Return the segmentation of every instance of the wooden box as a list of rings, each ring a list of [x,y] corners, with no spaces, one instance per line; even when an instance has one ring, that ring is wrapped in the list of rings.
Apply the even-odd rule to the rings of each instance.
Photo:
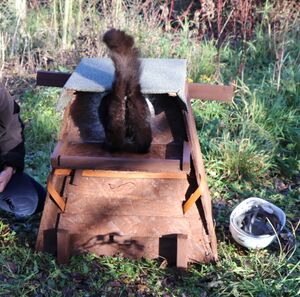
[[[59,139],[51,158],[52,171],[49,175],[48,192],[40,226],[36,246],[37,250],[50,252],[57,255],[59,262],[66,263],[72,254],[91,252],[101,255],[111,256],[118,254],[133,258],[166,258],[170,264],[185,268],[188,262],[209,262],[217,260],[216,240],[211,209],[211,202],[196,129],[189,99],[186,106],[175,94],[159,94],[147,96],[152,110],[151,124],[153,135],[153,140],[149,153],[145,154],[122,153],[110,153],[103,148],[105,136],[97,111],[103,94],[98,92],[81,92],[68,90],[62,95],[67,101]]]

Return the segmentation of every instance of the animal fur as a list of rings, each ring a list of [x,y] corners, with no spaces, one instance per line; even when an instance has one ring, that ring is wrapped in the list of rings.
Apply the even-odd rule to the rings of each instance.
[[[111,151],[127,151],[141,153],[145,153],[149,150],[152,140],[152,135],[150,123],[150,112],[146,100],[141,91],[140,81],[140,70],[139,51],[134,45],[134,39],[123,31],[112,29],[104,34],[103,41],[110,50],[110,55],[115,67],[115,79],[114,79],[111,92],[102,99],[99,109],[99,115],[105,130],[106,138],[106,147]]]

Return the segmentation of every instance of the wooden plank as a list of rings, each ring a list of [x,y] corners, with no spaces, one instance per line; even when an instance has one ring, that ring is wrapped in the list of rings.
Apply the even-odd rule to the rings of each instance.
[[[76,98],[77,96],[70,90],[64,90],[61,95],[62,98],[64,98],[64,101],[68,102],[68,103],[64,110],[63,117],[61,124],[59,136],[59,140],[62,141],[68,142],[69,140],[69,134],[73,132],[74,133],[75,128],[73,124],[72,118],[70,114],[70,110],[72,105],[76,102]]]
[[[47,183],[47,190],[50,195],[62,212],[63,210],[64,212],[66,206],[65,202],[58,192],[57,191],[52,183],[52,179],[51,176],[50,176]]]
[[[207,263],[212,260],[209,257],[209,251],[203,249],[201,240],[188,239],[184,234],[180,234],[178,239],[176,234],[164,235],[161,237],[139,236],[130,236],[113,233],[95,235],[85,232],[83,233],[76,233],[71,235],[71,254],[74,254],[90,252],[98,255],[113,256],[120,253],[125,257],[136,259],[142,258],[153,259],[160,257],[166,258],[169,264],[178,266],[183,268],[187,266],[187,262],[203,262]],[[165,239],[169,239],[168,244],[163,246]],[[182,238],[184,242],[180,242]],[[178,248],[180,255],[178,254]],[[180,259],[177,257],[183,257]]]
[[[58,167],[59,165],[59,158],[61,150],[63,149],[64,143],[63,141],[58,141],[51,155],[51,159],[50,157],[51,162],[51,166],[54,168]]]
[[[187,83],[187,93],[188,99],[192,99],[213,100],[229,102],[232,102],[233,98],[234,90],[234,88],[231,84],[230,86],[220,85],[203,84],[197,83]]]
[[[197,83],[187,83],[188,92],[188,98],[208,100],[212,100],[225,101],[229,102],[232,101],[234,91],[234,87],[232,85],[228,86],[222,85],[217,85]],[[50,71],[45,71],[39,70],[36,77],[37,83],[35,84],[42,86],[63,87],[69,78],[73,73],[64,72]],[[173,96],[178,95],[175,93],[171,93],[168,95]]]
[[[83,170],[75,170],[74,176],[73,177],[71,181],[71,185],[76,186],[78,186],[81,182],[82,174]],[[69,192],[69,187],[68,189],[68,194]]]
[[[122,171],[100,170],[83,170],[82,175],[82,176],[89,177],[106,177],[113,178],[134,179],[185,179],[187,178],[187,174],[183,172],[154,172]]]
[[[136,259],[143,258],[153,259],[158,258],[159,254],[158,246],[159,238],[157,237],[143,236],[126,236],[114,233],[112,233],[101,235],[92,235],[87,232],[78,234],[72,234],[71,239],[72,250],[72,254],[75,254],[89,252],[99,255],[109,256],[113,256],[121,253],[125,257]]]
[[[201,184],[201,195],[202,197],[201,202],[203,206],[207,226],[209,235],[211,242],[211,246],[215,261],[218,259],[217,252],[217,241],[213,223],[211,198],[207,182],[207,179],[203,160],[195,122],[193,115],[192,107],[190,100],[187,100],[187,111],[184,111],[183,113],[187,130],[188,138],[191,145],[191,154],[193,162],[198,186]]]
[[[76,215],[78,212],[83,213],[88,212],[95,217],[105,215],[141,216],[149,217],[153,216],[162,217],[176,217],[180,218],[183,216],[182,205],[180,197],[174,197],[170,195],[167,199],[152,199],[152,197],[147,197],[128,195],[124,195],[123,197],[116,198],[108,196],[102,196],[95,194],[92,196],[75,192],[75,188],[74,186],[71,193],[69,190],[68,197],[68,202],[66,206],[66,213]],[[199,213],[198,215],[194,213],[193,215],[199,218]]]
[[[62,176],[69,176],[72,172],[72,170],[70,169],[56,168],[58,169],[55,169],[53,174],[55,175]]]
[[[206,229],[204,227],[204,223],[201,218],[195,219],[195,217],[190,217],[189,220],[190,224],[191,240],[189,240],[189,250],[190,248],[189,257],[189,261],[196,262],[200,259],[205,263],[208,263],[215,260],[215,256],[211,246],[211,240],[207,233]],[[196,208],[195,203],[187,214],[185,214],[185,218],[195,206]]]
[[[176,263],[176,267],[185,269],[187,268],[188,260],[188,247],[187,243],[188,237],[184,234],[178,234],[177,237],[177,248]]]
[[[78,141],[75,142],[71,141],[63,141],[64,145],[58,145],[57,151],[56,155],[78,156],[83,157],[83,156],[96,157],[108,157],[112,159],[116,158],[120,158],[149,159],[163,159],[161,160],[170,159],[181,159],[183,150],[182,143],[174,143],[164,144],[152,143],[149,152],[145,154],[141,154],[126,152],[115,152],[113,153],[108,151],[103,148],[105,142],[101,141],[92,141],[94,142]]]
[[[129,171],[139,171],[162,172],[180,172],[180,160],[175,160],[170,159],[166,160],[158,159],[145,159],[123,158],[99,157],[80,156],[76,156],[60,155],[59,168],[88,169],[99,169]]]
[[[144,216],[114,215],[100,215],[91,211],[89,212],[81,213],[76,215],[65,213],[61,214],[58,229],[63,229],[67,230],[71,233],[87,233],[93,236],[98,236],[108,234],[116,234],[124,236],[145,237],[145,236],[154,237],[159,237],[165,234],[186,234],[190,233],[189,228],[189,220],[183,217],[179,218],[169,217],[150,216],[146,217]]]
[[[70,241],[70,235],[68,231],[68,230],[57,229],[57,260],[59,264],[68,264],[71,252]]]
[[[76,186],[72,184],[68,184],[67,187],[68,194],[74,194],[73,198],[74,203],[81,199],[81,197],[87,197],[87,201],[81,202],[89,204],[92,199],[96,200],[101,198],[102,199],[109,200],[128,199],[135,200],[139,199],[150,200],[154,203],[158,200],[164,201],[167,200],[172,199],[174,203],[179,203],[181,207],[189,187],[190,186],[187,179],[141,179],[129,178],[125,179],[121,178],[97,177],[86,177],[82,176],[80,180],[77,178]],[[80,211],[80,206],[77,210]]]
[[[37,85],[42,86],[59,87],[63,87],[71,75],[71,73],[64,72],[46,71],[37,71],[36,82]]]
[[[35,249],[38,251],[43,251],[48,252],[54,254],[56,251],[56,226],[59,216],[60,210],[56,205],[51,198],[49,193],[47,193],[45,204],[39,228]],[[53,186],[61,191],[64,184],[65,177],[61,176],[53,176],[52,181]]]
[[[185,141],[183,143],[183,148],[182,165],[182,170],[186,172],[190,172],[190,158],[191,154],[189,142]]]

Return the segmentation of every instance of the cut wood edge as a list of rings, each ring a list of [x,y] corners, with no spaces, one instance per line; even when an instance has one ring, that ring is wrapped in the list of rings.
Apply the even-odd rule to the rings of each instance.
[[[52,178],[49,178],[47,184],[47,190],[49,194],[55,202],[62,212],[64,212],[65,208],[66,205],[64,200],[63,199],[56,190],[52,183]]]
[[[36,76],[36,85],[41,86],[58,87],[62,88],[65,84],[71,75],[72,73],[63,72],[51,71],[46,71],[38,70]]]
[[[154,172],[124,171],[102,170],[89,170],[87,169],[82,171],[82,176],[87,177],[99,177],[120,178],[126,178],[131,179],[133,178],[140,179],[185,179],[187,178],[187,174],[182,172]]]
[[[225,86],[227,85],[213,85],[209,84],[193,83],[187,83],[186,87],[187,89],[187,99],[191,99],[212,100],[228,102],[232,102],[234,95],[234,91],[235,89],[233,85]]]

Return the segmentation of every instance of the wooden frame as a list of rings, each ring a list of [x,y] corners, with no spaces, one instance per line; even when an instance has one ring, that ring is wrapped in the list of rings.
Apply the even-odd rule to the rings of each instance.
[[[59,140],[51,156],[51,165],[55,168],[64,168],[81,169],[79,168],[93,169],[102,168],[106,170],[133,170],[157,172],[176,172],[181,170],[187,173],[190,171],[190,150],[188,142],[184,142],[182,152],[182,158],[178,159],[161,159],[155,158],[139,159],[127,157],[109,157],[95,156],[91,157],[77,155],[71,156],[64,153],[64,148],[66,145],[65,141]],[[99,142],[99,147],[102,145]]]
[[[115,233],[101,235],[94,225],[90,228],[86,234],[76,233],[76,220],[82,221],[86,218],[93,217],[93,212],[97,213],[97,209],[91,209],[91,213],[84,211],[75,218],[73,213],[68,213],[68,200],[77,201],[79,209],[86,207],[85,200],[90,195],[89,188],[85,183],[95,184],[97,178],[102,184],[108,181],[112,184],[125,180],[121,184],[124,188],[128,187],[129,191],[125,196],[131,197],[131,188],[135,183],[140,185],[140,189],[131,203],[141,210],[141,202],[147,203],[147,207],[153,207],[152,214],[158,206],[155,202],[156,197],[153,191],[153,201],[140,199],[148,190],[145,185],[163,190],[162,183],[169,187],[171,196],[178,194],[171,186],[181,183],[186,187],[189,183],[188,179],[193,177],[197,184],[188,189],[189,195],[182,206],[182,192],[174,201],[169,199],[165,206],[163,200],[159,202],[159,207],[165,207],[169,217],[159,216],[155,217],[139,215],[124,214],[118,218],[113,211],[110,219],[119,221],[115,224],[106,224],[113,227],[124,220],[130,220],[135,218],[142,221],[137,227],[142,228],[144,220],[155,220],[145,226],[162,229],[178,224],[179,227],[184,222],[188,227],[171,229],[175,233],[165,237],[162,232],[159,237],[148,234],[144,237],[134,233],[122,237],[123,242],[139,242],[144,244],[145,249],[144,253],[136,250],[132,256],[137,257],[148,255],[152,257],[159,254],[157,243],[165,240],[167,244],[167,254],[170,249],[169,244],[176,242],[176,263],[177,267],[187,268],[187,262],[192,259],[205,262],[217,261],[217,245],[212,216],[211,199],[208,187],[203,161],[190,99],[218,100],[228,102],[232,100],[234,90],[233,86],[214,86],[205,84],[187,83],[186,88],[187,108],[183,113],[188,141],[182,142],[182,153],[179,159],[137,159],[126,156],[122,157],[91,156],[69,155],[64,153],[64,138],[69,127],[67,126],[51,157],[51,164],[55,170],[50,175],[48,186],[48,194],[36,245],[37,250],[56,252],[59,263],[67,263],[74,247],[78,246],[81,237],[88,236],[88,232],[100,240],[100,252],[108,255],[120,249],[130,256],[130,250],[120,241],[113,240]],[[71,74],[65,73],[38,71],[37,76],[37,85],[60,87],[64,86]],[[196,203],[199,197],[204,212],[200,218]],[[89,191],[78,198],[76,193],[84,190]],[[98,202],[94,201],[95,208],[100,207],[103,196]],[[177,213],[173,218],[172,205],[176,205]],[[108,248],[101,247],[110,243],[114,245]],[[70,111],[68,106],[64,118],[66,121],[66,114]],[[164,199],[168,199],[168,195],[164,194]],[[126,210],[128,205],[123,205]],[[102,220],[106,220],[102,214]],[[111,199],[107,201],[115,201]],[[109,213],[109,209],[105,213]]]
[[[187,98],[190,99],[213,100],[228,102],[232,102],[233,98],[234,91],[235,89],[233,85],[226,86],[224,85],[215,85],[196,83],[187,83],[186,87],[187,93]],[[71,75],[72,73],[57,72],[49,71],[37,71],[37,85],[42,86],[63,87]],[[174,96],[175,94],[169,94]]]

